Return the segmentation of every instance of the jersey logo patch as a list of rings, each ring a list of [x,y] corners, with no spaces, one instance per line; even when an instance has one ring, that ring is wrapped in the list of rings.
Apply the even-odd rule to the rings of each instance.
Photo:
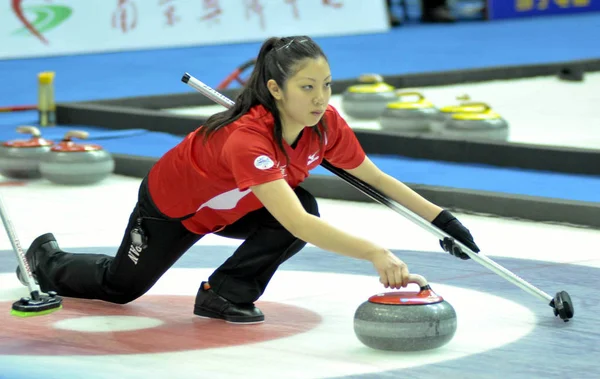
[[[307,165],[309,165],[315,161],[319,159],[318,151],[308,156]]]
[[[256,158],[254,162],[254,166],[259,169],[261,170],[265,170],[273,167],[274,166],[274,162],[267,156],[263,155]]]

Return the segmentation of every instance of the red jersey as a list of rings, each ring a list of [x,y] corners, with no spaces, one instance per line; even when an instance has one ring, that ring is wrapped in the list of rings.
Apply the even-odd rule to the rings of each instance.
[[[247,214],[263,206],[249,187],[284,178],[292,188],[297,187],[309,175],[309,171],[317,166],[325,159],[335,166],[344,169],[353,169],[363,162],[365,154],[353,132],[334,107],[329,106],[323,116],[328,129],[323,138],[322,148],[317,134],[310,127],[304,130],[294,149],[283,140],[284,147],[289,157],[289,164],[273,137],[274,117],[261,105],[254,107],[247,113],[234,122],[217,131],[205,142],[204,137],[192,132],[181,142],[162,156],[149,172],[148,180],[149,192],[155,204],[164,215],[174,218],[181,218],[187,215],[195,214],[182,222],[187,229],[198,234],[216,232]]]

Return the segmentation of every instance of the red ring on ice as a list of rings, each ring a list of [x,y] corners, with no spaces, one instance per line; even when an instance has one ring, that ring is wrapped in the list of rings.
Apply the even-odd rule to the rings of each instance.
[[[23,318],[10,315],[11,302],[0,302],[0,306],[7,311],[0,313],[0,355],[47,355],[52,356],[77,355],[137,354],[171,352],[226,347],[268,341],[291,336],[306,332],[320,324],[321,318],[318,314],[300,307],[272,302],[258,302],[257,306],[265,313],[265,323],[248,325],[232,325],[220,320],[204,319],[192,314],[194,297],[167,295],[146,295],[131,303],[122,305],[90,300],[66,298],[63,301],[63,309],[47,315]],[[128,331],[94,332],[87,332],[59,329],[52,326],[58,321],[89,316],[133,316],[160,319],[163,323],[155,327]]]

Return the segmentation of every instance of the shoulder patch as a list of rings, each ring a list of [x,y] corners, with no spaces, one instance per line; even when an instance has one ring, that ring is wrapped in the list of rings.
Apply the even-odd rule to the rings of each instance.
[[[259,169],[261,170],[265,170],[274,167],[274,163],[272,159],[265,155],[263,155],[258,157],[254,160],[254,166]]]

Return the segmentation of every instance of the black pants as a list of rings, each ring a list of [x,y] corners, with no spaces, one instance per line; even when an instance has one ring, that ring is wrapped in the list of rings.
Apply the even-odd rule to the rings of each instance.
[[[170,221],[157,210],[149,196],[145,179],[140,186],[138,201],[131,215],[120,246],[115,257],[102,254],[76,254],[59,251],[39,259],[35,274],[43,292],[52,290],[65,297],[96,299],[123,304],[133,301],[148,291],[157,281],[181,256],[202,237],[185,229],[180,221]],[[227,237],[245,240],[234,253],[209,278],[209,282],[216,293],[236,303],[252,303],[261,296],[279,265],[300,251],[307,243],[296,238],[278,223],[264,207],[246,215],[217,234]],[[130,232],[139,216],[143,216],[142,226],[148,238],[147,246],[141,251],[131,244]],[[307,212],[319,216],[317,202],[309,192],[299,187],[295,191]]]

